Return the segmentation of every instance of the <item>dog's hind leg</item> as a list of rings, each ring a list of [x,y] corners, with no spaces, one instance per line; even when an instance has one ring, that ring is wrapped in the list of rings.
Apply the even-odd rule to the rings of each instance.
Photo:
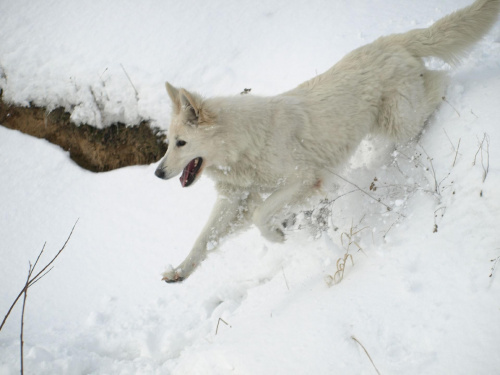
[[[422,73],[413,75],[401,80],[398,86],[387,92],[382,96],[378,120],[378,130],[398,142],[405,142],[419,135],[425,123],[441,102],[445,88],[446,76],[445,72],[424,70]]]
[[[255,206],[260,198],[256,194],[244,192],[237,192],[219,188],[219,196],[212,211],[208,221],[195,243],[191,251],[184,261],[176,268],[165,272],[162,279],[168,283],[181,281],[189,276],[206,257],[208,251],[216,248],[222,238],[244,227],[250,223],[249,218]]]

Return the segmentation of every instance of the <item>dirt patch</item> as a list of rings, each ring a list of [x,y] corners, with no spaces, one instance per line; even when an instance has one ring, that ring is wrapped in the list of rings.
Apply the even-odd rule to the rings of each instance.
[[[159,129],[150,127],[147,121],[130,127],[120,123],[112,125],[103,129],[98,129],[88,125],[76,125],[70,121],[70,114],[61,107],[49,112],[44,108],[34,106],[26,107],[15,106],[4,103],[0,94],[0,125],[40,138],[46,139],[50,142],[58,145],[69,152],[70,158],[83,168],[95,172],[107,171],[126,166],[148,164],[158,161],[165,153],[167,148],[166,137]]]

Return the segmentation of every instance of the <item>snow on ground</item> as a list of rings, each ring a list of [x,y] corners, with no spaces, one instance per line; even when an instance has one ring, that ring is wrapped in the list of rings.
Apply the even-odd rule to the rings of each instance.
[[[381,374],[500,374],[500,276],[490,260],[500,257],[498,222],[500,217],[500,107],[500,27],[499,23],[453,74],[445,101],[418,142],[394,151],[376,139],[365,141],[342,175],[372,196],[359,192],[351,183],[332,178],[338,189],[328,194],[333,204],[316,206],[309,221],[304,211],[283,245],[267,243],[254,228],[227,240],[182,284],[162,284],[160,274],[168,263],[177,264],[184,258],[207,217],[215,197],[212,181],[205,179],[185,191],[175,182],[156,179],[153,165],[96,174],[81,170],[57,146],[0,127],[0,318],[5,313],[24,284],[29,265],[47,241],[42,263],[46,262],[61,248],[77,218],[75,231],[52,271],[29,291],[25,323],[25,369],[32,374],[368,374],[377,373],[359,342],[365,347]],[[169,105],[163,87],[164,80],[211,95],[236,93],[249,86],[255,94],[276,94],[328,68],[350,50],[381,35],[427,25],[469,1],[381,1],[353,0],[332,2],[244,1],[127,2],[57,1],[42,4],[25,1],[0,2],[0,82],[6,101],[68,107],[74,119],[103,126],[112,121],[134,122],[147,117],[161,127],[168,125]],[[19,373],[20,306],[16,307],[0,335],[0,374]],[[346,261],[343,281],[330,285],[340,258]],[[317,218],[327,218],[329,229],[319,234]]]

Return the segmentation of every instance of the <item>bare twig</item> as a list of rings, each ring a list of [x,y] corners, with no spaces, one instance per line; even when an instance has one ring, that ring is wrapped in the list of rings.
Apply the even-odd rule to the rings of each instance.
[[[455,165],[458,154],[459,149],[461,140],[461,137],[458,142],[457,148],[456,151],[454,160],[452,166],[453,168]]]
[[[447,133],[445,129],[443,129],[444,132],[447,138],[451,145],[454,152],[455,152],[455,157],[452,166],[453,168],[455,165],[458,154],[459,149],[461,141],[461,137],[458,142],[457,148],[456,149],[453,143]]]
[[[289,286],[284,270],[283,266],[282,268],[282,272],[285,282],[286,285],[288,290],[290,290]]]
[[[364,346],[353,334],[351,337],[351,338],[360,345],[368,357],[378,375],[380,375],[380,371],[378,370],[366,348]]]
[[[41,279],[47,275],[54,267],[53,265],[51,268],[47,270],[44,274],[33,280],[33,282],[29,285],[32,286],[36,283]]]
[[[453,105],[449,103],[445,96],[444,97],[443,95],[442,100],[452,107],[459,117],[461,117],[460,113],[458,111]]]
[[[0,326],[0,331],[1,331],[14,307],[18,301],[26,292],[28,288],[38,281],[47,274],[51,269],[47,270],[53,263],[65,248],[70,239],[75,228],[78,222],[78,219],[74,225],[68,237],[62,247],[58,252],[46,266],[39,272],[34,276],[33,275],[36,266],[41,256],[44,251],[46,243],[44,244],[42,249],[39,254],[32,268],[30,265],[30,270],[27,281],[23,288],[18,295],[10,307],[2,322]]]
[[[454,152],[456,150],[452,142],[445,129],[443,127],[443,132],[444,132],[447,138],[450,143],[451,147],[452,146]]]
[[[437,181],[436,173],[434,168],[432,160],[433,160],[425,150],[422,145],[419,145],[425,154],[430,164],[431,170],[434,180],[434,190],[436,194],[440,195],[439,189],[439,185]]]
[[[58,252],[52,259],[41,271],[37,273],[35,277],[33,277],[29,284],[29,286],[30,286],[37,281],[38,281],[40,275],[42,275],[54,262],[61,253],[66,247],[78,222],[78,220],[77,220],[74,225],[68,237],[62,247]]]
[[[215,332],[216,336],[218,333],[219,325],[221,321],[225,324],[231,328],[231,327],[225,320],[220,317],[218,320],[218,322],[216,328],[216,334]]]
[[[392,223],[382,237],[383,238],[385,239],[390,230],[391,230],[398,221],[400,219],[398,219]]]
[[[478,150],[475,155],[473,163],[473,166],[475,166],[477,157],[480,152],[481,158],[481,163],[483,170],[483,182],[484,182],[488,174],[489,170],[489,135],[486,133],[484,133],[483,139],[479,142],[479,146]],[[485,158],[482,152],[486,153],[486,161],[484,160]],[[484,145],[486,142],[486,149],[484,152]]]
[[[23,300],[21,319],[20,340],[20,359],[21,375],[25,374],[24,373],[24,321],[25,309],[27,297],[28,286],[32,273],[34,269],[34,265],[33,268],[30,262],[29,264],[29,268],[28,277],[27,277],[23,295],[24,295]],[[39,255],[35,264],[37,263],[40,256],[41,255]],[[43,248],[42,251],[43,253]]]
[[[96,108],[95,117],[96,124],[97,126],[101,126],[104,120],[104,116],[103,113],[104,107],[101,101],[97,99],[96,95],[93,90],[91,86],[89,86],[89,89],[94,102],[95,108]]]
[[[375,201],[379,203],[387,208],[387,211],[391,211],[394,209],[388,205],[381,201],[381,199],[377,199],[377,198],[370,194],[360,187],[354,183],[341,176],[330,169],[328,169],[329,172],[342,180],[354,186],[355,187],[360,191]]]
[[[136,99],[138,102],[138,99],[139,95],[137,90],[134,85],[130,77],[122,64],[119,65],[122,67],[122,68],[133,89],[134,89]]]

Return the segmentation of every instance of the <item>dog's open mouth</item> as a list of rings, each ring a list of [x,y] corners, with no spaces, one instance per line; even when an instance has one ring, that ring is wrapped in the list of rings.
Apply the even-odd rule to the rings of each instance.
[[[201,157],[197,157],[190,162],[188,164],[184,169],[181,175],[180,180],[182,187],[187,187],[191,185],[195,180],[198,173],[199,172],[203,162],[203,160]]]

